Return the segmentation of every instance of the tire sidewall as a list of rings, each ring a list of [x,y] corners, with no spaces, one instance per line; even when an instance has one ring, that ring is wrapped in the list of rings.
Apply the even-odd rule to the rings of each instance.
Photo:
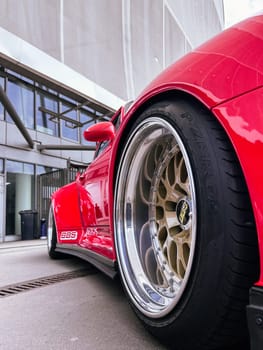
[[[197,234],[195,253],[189,280],[181,298],[172,312],[161,319],[155,319],[147,317],[138,310],[132,302],[131,305],[138,316],[151,331],[158,335],[159,330],[162,329],[159,338],[163,337],[165,327],[168,334],[175,331],[169,327],[176,321],[176,332],[179,336],[184,331],[187,323],[192,333],[200,334],[207,328],[212,321],[216,312],[217,293],[220,289],[220,279],[221,269],[224,264],[225,238],[223,234],[224,230],[224,220],[219,220],[219,216],[224,217],[225,208],[221,205],[224,201],[222,192],[220,190],[223,177],[221,173],[220,164],[215,157],[212,135],[207,134],[207,128],[205,124],[209,124],[211,116],[198,104],[189,105],[186,101],[181,100],[176,102],[165,101],[148,108],[136,121],[130,131],[128,138],[137,126],[150,117],[157,116],[163,118],[172,125],[181,138],[189,157],[195,184],[197,208]],[[205,318],[200,317],[203,313],[205,308]]]
[[[47,243],[48,253],[51,258],[56,259],[59,255],[60,254],[55,251],[57,243],[56,227],[55,224],[53,210],[51,206],[49,213],[49,220],[48,218],[49,225],[51,220],[52,226],[51,224],[52,228],[48,226],[48,232]]]

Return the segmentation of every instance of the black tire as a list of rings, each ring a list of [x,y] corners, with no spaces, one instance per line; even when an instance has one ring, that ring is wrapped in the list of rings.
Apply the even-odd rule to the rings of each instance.
[[[258,251],[254,220],[246,185],[237,159],[230,143],[218,121],[199,103],[185,99],[163,101],[151,106],[136,120],[127,137],[123,153],[121,157],[116,181],[115,200],[115,241],[119,268],[123,284],[134,311],[146,327],[153,335],[173,349],[182,350],[234,349],[235,344],[247,344],[248,337],[245,308],[248,303],[248,292],[258,275]]]
[[[47,239],[47,245],[49,257],[52,259],[62,259],[68,256],[64,254],[56,251],[57,240],[57,236],[56,227],[53,214],[53,209],[51,205],[50,207],[48,220]]]

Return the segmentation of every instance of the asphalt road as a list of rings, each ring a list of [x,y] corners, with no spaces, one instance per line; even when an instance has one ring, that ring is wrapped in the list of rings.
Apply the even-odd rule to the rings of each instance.
[[[0,244],[0,291],[5,286],[31,280],[82,269],[87,269],[87,275],[31,289],[26,291],[12,294],[0,298],[0,350],[7,350],[61,350],[81,350],[92,349],[99,350],[112,349],[116,350],[137,349],[165,350],[166,349],[147,333],[130,308],[124,295],[119,280],[113,281],[87,263],[75,258],[63,260],[52,260],[48,258],[45,242],[40,241]]]

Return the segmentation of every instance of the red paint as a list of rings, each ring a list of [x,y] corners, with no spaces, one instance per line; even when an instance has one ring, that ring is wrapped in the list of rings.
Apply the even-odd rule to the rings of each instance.
[[[114,260],[116,259],[114,247],[113,225],[114,207],[114,175],[120,143],[127,133],[128,123],[137,117],[137,112],[145,103],[149,104],[153,98],[167,91],[183,92],[197,99],[213,112],[226,131],[235,149],[244,173],[252,203],[257,227],[260,255],[261,276],[258,285],[263,285],[263,169],[262,161],[263,149],[263,95],[261,87],[263,83],[263,16],[258,16],[247,20],[225,31],[187,55],[176,63],[168,68],[150,84],[130,107],[125,115],[123,109],[117,112],[116,116],[121,112],[121,125],[116,132],[115,138],[111,140],[106,148],[77,180],[75,184],[60,189],[53,197],[56,223],[59,232],[63,229],[76,229],[80,234],[78,241],[79,245]],[[107,140],[112,138],[103,136],[98,138],[101,132],[100,127],[95,132],[95,140]]]
[[[110,230],[110,221],[108,205],[109,181],[108,183],[109,163],[111,152],[111,147],[109,144],[108,148],[101,153],[86,170],[86,172],[82,175],[81,190],[81,197],[83,200],[81,206],[81,211],[83,215],[84,234],[79,244],[83,247],[87,247],[111,259],[115,260],[115,255],[113,239]],[[85,198],[88,198],[89,209],[85,204]],[[90,220],[88,213],[88,211],[93,212]]]
[[[210,107],[251,90],[263,84],[263,16],[258,16],[240,23],[233,27],[224,31],[211,40],[204,44],[169,67],[150,84],[143,92],[140,96],[137,102],[138,103],[159,92],[174,89],[182,90],[187,92],[201,100],[206,106]]]
[[[74,244],[78,242],[82,234],[82,225],[79,205],[78,194],[78,184],[74,182],[70,184],[63,187],[54,193],[52,197],[52,202],[54,210],[54,219],[55,219],[58,236],[58,243],[67,243]],[[62,231],[76,231],[78,232],[78,236],[76,240],[61,240],[60,238]]]
[[[240,162],[246,180],[253,208],[257,229],[260,254],[260,268],[261,272],[258,284],[263,285],[263,118],[263,87],[215,107],[213,111],[221,122],[229,136],[234,146]]]
[[[115,129],[112,123],[110,122],[102,122],[93,125],[84,131],[84,137],[87,141],[96,142],[101,142],[106,140],[110,140],[114,139],[115,135]]]

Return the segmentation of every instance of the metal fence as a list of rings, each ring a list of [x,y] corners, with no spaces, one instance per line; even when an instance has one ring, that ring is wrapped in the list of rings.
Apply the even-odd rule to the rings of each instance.
[[[73,168],[69,168],[67,169],[62,169],[43,174],[38,176],[38,203],[39,217],[40,219],[45,218],[47,221],[50,202],[50,198],[53,192],[66,184],[73,182],[79,169]]]

